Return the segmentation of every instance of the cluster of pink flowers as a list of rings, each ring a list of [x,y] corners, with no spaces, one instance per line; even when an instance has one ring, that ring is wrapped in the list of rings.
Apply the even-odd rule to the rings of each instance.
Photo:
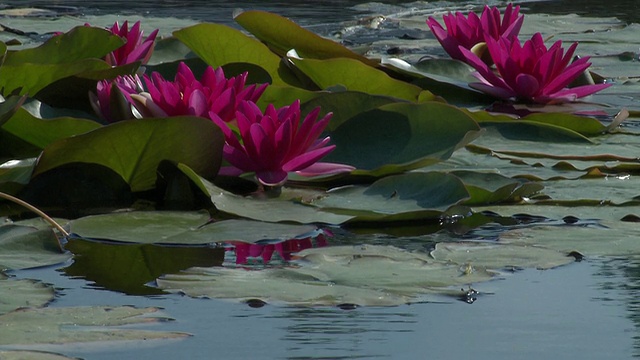
[[[350,171],[354,168],[346,165],[317,162],[336,147],[328,144],[330,137],[319,138],[331,118],[331,113],[318,120],[319,109],[314,110],[301,121],[300,102],[296,101],[292,105],[277,109],[270,104],[263,113],[256,103],[268,85],[246,85],[248,73],[227,78],[222,68],[208,67],[199,80],[185,63],[180,63],[175,77],[171,82],[155,71],[149,76],[128,75],[98,82],[96,94],[90,94],[93,108],[100,117],[108,123],[142,117],[197,116],[212,119],[225,134],[224,157],[231,165],[222,169],[221,174],[237,176],[247,172],[254,172],[258,181],[264,186],[279,186],[288,180],[288,172],[296,172],[303,176],[316,176]],[[157,30],[144,40],[139,21],[129,29],[126,21],[121,28],[117,23],[110,28],[111,32],[125,39],[127,43],[104,58],[113,66],[139,61],[145,65],[152,53]]]
[[[478,71],[474,74],[480,81],[469,85],[474,88],[498,98],[544,104],[569,102],[607,88],[610,84],[585,85],[571,88],[567,87],[590,66],[589,57],[584,57],[572,62],[577,43],[572,44],[565,53],[560,40],[547,48],[540,33],[534,34],[532,38],[521,44],[518,35],[524,19],[523,15],[519,15],[519,7],[508,4],[501,22],[498,8],[485,7],[480,18],[472,12],[466,17],[460,13],[444,15],[446,30],[432,17],[426,21],[434,35],[451,57],[466,62]],[[480,44],[485,44],[489,55],[483,54],[476,48]]]

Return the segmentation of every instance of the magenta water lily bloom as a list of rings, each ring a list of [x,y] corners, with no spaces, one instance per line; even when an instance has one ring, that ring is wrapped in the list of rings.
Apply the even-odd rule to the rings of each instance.
[[[328,145],[329,137],[319,138],[331,118],[331,113],[317,121],[320,109],[316,108],[301,121],[300,103],[298,99],[291,105],[277,109],[271,104],[263,113],[254,102],[243,101],[236,113],[236,117],[240,140],[226,122],[212,111],[210,115],[213,120],[224,132],[226,141],[223,151],[224,158],[233,166],[222,168],[221,174],[236,176],[248,172],[255,172],[257,178],[260,183],[267,186],[280,186],[287,180],[289,172],[295,172],[303,176],[325,175],[351,171],[353,167],[347,165],[317,162],[334,149],[336,145]]]
[[[130,108],[130,95],[139,93],[143,91],[143,86],[141,81],[138,76],[125,75],[127,76],[119,76],[113,81],[106,80],[98,81],[96,89],[96,93],[89,92],[90,102],[97,115],[103,120],[110,123],[122,120],[134,118]],[[116,96],[113,92],[113,87],[117,87],[121,93]]]
[[[144,81],[148,91],[130,95],[131,102],[142,117],[160,117],[190,115],[210,118],[208,114],[213,113],[226,122],[232,121],[235,117],[236,110],[241,101],[257,101],[266,88],[267,84],[246,86],[247,73],[234,77],[226,78],[222,68],[214,69],[208,66],[200,80],[196,79],[190,68],[185,63],[180,63],[174,81],[165,80],[159,73],[154,73],[150,76],[144,75]]]
[[[140,27],[140,21],[136,22],[130,29],[126,20],[121,27],[117,21],[109,30],[115,35],[117,35],[127,41],[124,45],[107,55],[105,61],[111,65],[116,66],[128,64],[138,61],[145,65],[148,62],[152,54],[158,29],[154,30],[147,38],[143,38],[143,32]]]
[[[461,12],[452,13],[442,16],[447,30],[437,21],[431,16],[427,21],[429,28],[448,54],[454,59],[465,61],[467,60],[459,50],[460,45],[469,51],[476,45],[480,43],[486,42],[486,36],[493,39],[506,38],[510,40],[516,38],[522,26],[524,19],[524,15],[519,14],[519,6],[513,6],[513,4],[509,4],[501,18],[500,10],[496,7],[491,8],[486,5],[480,17],[471,11],[466,18]]]
[[[532,38],[521,45],[520,41],[516,38],[511,41],[504,38],[498,40],[487,39],[488,50],[494,62],[498,74],[472,52],[460,46],[460,50],[466,58],[468,63],[477,70],[476,76],[482,82],[469,84],[470,86],[498,98],[546,104],[569,102],[594,93],[610,86],[612,84],[603,84],[587,85],[568,88],[568,85],[590,66],[589,57],[584,57],[572,62],[577,43],[573,44],[565,51],[560,40],[547,48],[540,33],[536,33]]]

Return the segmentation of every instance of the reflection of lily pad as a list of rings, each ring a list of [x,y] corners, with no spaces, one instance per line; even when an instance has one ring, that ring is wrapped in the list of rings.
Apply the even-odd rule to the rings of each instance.
[[[0,269],[22,269],[55,264],[64,262],[70,258],[70,254],[65,254],[60,251],[57,238],[51,229],[44,229],[38,230],[31,227],[12,225],[0,226]]]
[[[450,286],[459,286],[491,279],[491,274],[481,270],[467,274],[459,265],[434,260],[427,255],[405,251],[389,246],[361,245],[307,249],[298,253],[299,267],[250,271],[243,269],[213,268],[194,268],[178,275],[167,275],[157,280],[158,287],[168,291],[183,292],[191,296],[201,296],[241,300],[258,299],[269,302],[281,302],[298,305],[336,305],[344,303],[363,305],[397,305],[418,300],[422,296],[435,293],[451,294]]]
[[[0,272],[0,315],[22,307],[41,307],[45,305],[53,299],[55,293],[52,287],[36,281],[27,279],[16,280],[8,279]],[[1,355],[0,358],[4,359]]]
[[[36,345],[65,345],[94,342],[129,341],[142,341],[166,339],[179,339],[191,336],[187,333],[115,328],[116,326],[151,323],[171,320],[160,313],[158,308],[137,308],[126,306],[116,307],[97,306],[89,307],[48,308],[36,309],[20,309],[0,316],[0,345],[21,348],[26,348]]]

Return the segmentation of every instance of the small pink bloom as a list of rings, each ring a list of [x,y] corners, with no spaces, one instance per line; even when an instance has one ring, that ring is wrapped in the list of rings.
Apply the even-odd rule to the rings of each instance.
[[[562,42],[558,41],[547,49],[541,34],[537,33],[522,45],[516,37],[511,41],[504,38],[497,40],[486,38],[488,50],[497,70],[497,74],[475,54],[463,47],[459,47],[467,62],[477,70],[476,77],[482,82],[469,84],[470,86],[493,96],[504,99],[515,99],[520,101],[540,103],[544,104],[569,102],[607,88],[612,84],[587,85],[570,88],[566,87],[590,66],[589,57],[584,57],[572,62],[577,43],[572,44],[566,51],[562,48]]]
[[[118,76],[114,81],[104,80],[98,82],[96,90],[96,94],[90,92],[89,95],[92,107],[98,116],[102,119],[110,123],[122,120],[133,118],[129,103],[131,94],[136,94],[143,91],[143,86],[138,76],[126,75],[128,76]],[[121,94],[115,95],[113,90],[114,86],[118,88]]]
[[[469,50],[479,43],[486,42],[486,38],[498,39],[503,37],[510,40],[516,38],[522,26],[524,19],[524,15],[519,15],[519,6],[513,6],[513,4],[508,4],[501,21],[499,8],[495,7],[491,8],[485,5],[484,9],[480,17],[471,11],[466,18],[461,12],[452,13],[442,16],[446,27],[446,31],[438,21],[431,16],[427,21],[429,28],[448,54],[455,60],[467,61],[458,48],[461,46]]]
[[[115,35],[119,36],[124,39],[126,43],[106,56],[105,61],[112,66],[116,66],[128,64],[138,61],[145,65],[148,62],[152,54],[158,29],[154,30],[145,40],[143,37],[143,32],[140,28],[140,21],[137,22],[129,29],[127,20],[120,26],[117,21],[109,30]]]
[[[317,162],[334,149],[336,145],[328,145],[329,137],[318,139],[332,117],[329,113],[321,119],[317,120],[320,109],[316,108],[301,121],[300,104],[299,100],[290,105],[279,109],[270,104],[263,114],[256,104],[250,101],[242,101],[236,113],[236,117],[240,140],[226,122],[215,113],[210,113],[211,118],[224,131],[226,142],[223,150],[224,158],[233,166],[221,169],[221,174],[232,175],[239,175],[246,172],[255,172],[259,182],[267,186],[280,186],[288,179],[288,172],[296,172],[304,176],[341,173],[355,169],[347,165]]]

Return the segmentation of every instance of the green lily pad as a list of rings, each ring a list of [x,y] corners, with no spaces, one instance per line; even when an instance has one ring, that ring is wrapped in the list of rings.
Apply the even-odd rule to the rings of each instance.
[[[281,194],[276,198],[266,198],[259,195],[253,196],[240,196],[225,190],[200,177],[187,167],[180,163],[179,168],[206,194],[210,197],[217,210],[227,213],[251,219],[267,222],[290,222],[302,224],[320,223],[336,225],[341,224],[353,218],[353,216],[336,214],[325,212],[316,207],[303,204],[301,199],[312,199],[324,195],[323,191],[283,188]]]
[[[350,304],[379,306],[398,305],[420,300],[429,294],[452,294],[451,286],[460,286],[491,279],[492,275],[481,270],[466,275],[458,265],[433,260],[428,255],[404,251],[391,246],[359,245],[306,249],[297,254],[299,266],[294,268],[267,269],[256,271],[222,268],[194,268],[181,274],[163,276],[156,281],[159,287],[170,292],[183,292],[191,296],[221,298],[245,301],[251,299],[302,306]]]
[[[0,316],[7,313],[20,308],[26,308],[30,307],[35,308],[44,306],[54,299],[55,291],[52,286],[34,280],[26,279],[14,280],[16,279],[9,279],[0,272]]]
[[[251,243],[262,241],[282,241],[306,235],[314,231],[315,226],[307,226],[267,223],[244,220],[225,220],[209,222],[210,218],[207,212],[144,212],[128,212],[89,216],[71,221],[70,226],[71,231],[85,238],[95,238],[142,244],[202,245],[232,241]]]
[[[136,308],[128,306],[115,307],[103,306],[86,307],[48,308],[35,309],[31,308],[15,310],[0,317],[0,321],[3,325],[0,329],[0,345],[18,348],[27,348],[35,346],[52,345],[65,345],[124,341],[145,342],[153,340],[182,339],[191,335],[186,333],[132,329],[128,328],[115,328],[118,326],[155,323],[172,320],[160,312],[159,308]]]
[[[3,65],[0,69],[0,85],[5,95],[17,90],[21,94],[29,94],[33,96],[46,86],[56,81],[79,73],[111,69],[109,65],[100,58],[122,45],[124,41],[106,30],[91,27],[79,26],[64,34],[53,37],[39,47],[28,49],[8,52]]]
[[[495,243],[461,242],[452,243],[448,242],[437,243],[435,250],[430,253],[436,259],[442,261],[450,261],[460,265],[468,266],[470,271],[480,268],[498,270],[509,270],[515,268],[526,268],[549,269],[574,262],[575,258],[570,256],[566,253],[548,249],[543,247],[511,244]]]
[[[399,99],[385,96],[377,96],[361,92],[348,91],[342,92],[332,92],[320,93],[310,100],[303,103],[301,109],[303,113],[307,113],[317,107],[321,108],[321,116],[332,111],[333,115],[330,122],[326,128],[326,131],[333,131],[344,122],[357,115],[390,103],[398,102]]]
[[[327,89],[337,85],[344,86],[347,90],[354,91],[363,92],[374,95],[388,96],[405,100],[416,102],[420,98],[427,99],[430,97],[421,97],[422,89],[414,85],[398,80],[392,78],[384,72],[380,70],[365,64],[357,60],[346,58],[336,58],[323,60],[311,59],[304,59],[289,57],[288,59],[317,85],[321,89]],[[436,99],[432,95],[431,100]]]
[[[455,150],[467,144],[479,135],[479,127],[468,115],[453,106],[435,102],[428,102],[419,104],[397,103],[385,105],[373,110],[356,115],[342,124],[330,133],[332,143],[336,145],[335,151],[326,156],[325,161],[349,164],[358,168],[352,173],[380,176],[404,171],[430,165],[449,158]]]
[[[311,202],[326,211],[355,216],[351,221],[399,221],[432,218],[437,218],[450,207],[468,198],[469,195],[461,181],[455,176],[442,173],[432,172],[426,173],[415,172],[382,178],[367,187],[361,186],[351,186],[338,188],[327,192],[327,195]]]
[[[101,127],[97,122],[91,120],[68,117],[63,117],[51,119],[42,119],[36,117],[26,110],[21,108],[2,126],[2,130],[7,132],[39,149],[43,149],[53,142],[76,135],[82,134]]]
[[[470,195],[469,200],[465,201],[465,205],[471,206],[475,205],[508,202],[521,201],[523,197],[528,197],[542,190],[544,186],[537,182],[533,182],[522,179],[514,179],[506,177],[496,173],[471,171],[465,170],[451,171],[451,174],[461,179]]]
[[[288,83],[297,84],[292,75],[285,70],[281,70],[280,57],[273,53],[267,46],[235,29],[224,25],[207,23],[202,23],[175,31],[173,35],[211,66],[216,67],[231,63],[245,62],[260,66],[270,74],[274,84],[282,85]]]
[[[51,229],[43,229],[39,230],[32,227],[13,225],[5,225],[0,227],[0,270],[9,269],[23,269],[56,264],[64,262],[71,258],[70,254],[61,252],[56,236]]]
[[[69,163],[79,162],[99,164],[108,167],[120,175],[131,187],[132,191],[144,191],[154,187],[156,179],[156,170],[161,161],[166,160],[187,164],[205,177],[212,177],[216,175],[222,158],[223,135],[220,129],[208,119],[193,117],[172,117],[170,118],[151,118],[115,123],[78,136],[66,138],[49,144],[44,150],[34,171],[34,176]]]
[[[375,62],[333,41],[329,40],[301,27],[288,19],[273,13],[262,11],[252,10],[250,11],[245,11],[235,17],[234,20],[257,38],[268,45],[270,49],[283,56],[291,49],[295,49],[302,57],[320,59],[339,58],[351,58],[373,66]]]

